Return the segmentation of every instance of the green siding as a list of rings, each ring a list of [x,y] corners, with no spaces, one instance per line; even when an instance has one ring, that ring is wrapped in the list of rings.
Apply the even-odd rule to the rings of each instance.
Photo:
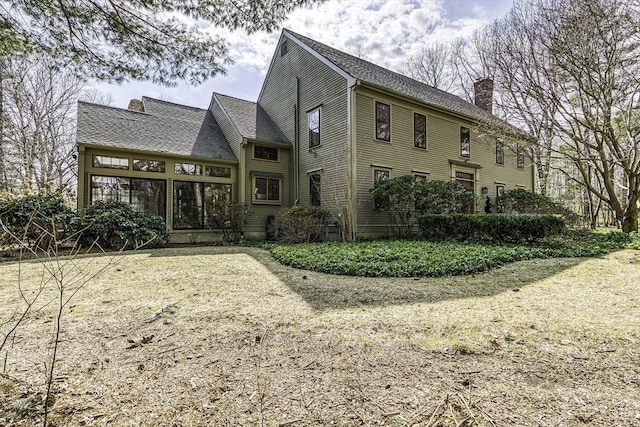
[[[237,159],[241,158],[240,152],[241,152],[242,137],[238,131],[232,123],[217,102],[212,102],[210,110],[228,142]]]
[[[480,136],[472,124],[466,120],[383,94],[361,88],[357,91],[356,100],[357,176],[358,232],[363,235],[386,233],[386,214],[373,210],[373,201],[369,191],[373,186],[373,170],[389,168],[391,177],[395,177],[418,172],[429,172],[428,178],[434,180],[450,180],[456,170],[474,173],[476,180],[475,186],[476,196],[480,196],[482,187],[488,187],[488,196],[494,199],[497,183],[504,183],[506,189],[522,186],[533,190],[533,181],[530,162],[526,162],[524,169],[517,169],[516,165],[515,142],[512,150],[505,146],[505,166],[495,164],[495,137]],[[374,106],[376,100],[391,104],[391,142],[375,140],[375,113]],[[413,147],[413,117],[414,111],[427,116],[427,150]],[[471,128],[471,156],[467,159],[460,156],[460,126]],[[483,212],[484,203],[479,201],[476,211]],[[460,165],[466,160],[469,165],[477,165],[481,168]]]
[[[330,210],[335,218],[343,205],[346,191],[348,158],[348,112],[347,83],[346,79],[292,40],[288,40],[288,52],[282,57],[278,46],[258,102],[292,143],[299,142],[299,164],[297,180],[299,197],[297,202],[301,204],[309,204],[309,176],[311,172],[321,171],[322,179],[321,205]],[[321,107],[321,118],[320,131],[321,145],[309,150],[308,120],[307,113],[317,107]],[[298,132],[297,139],[295,134],[296,88],[297,84],[299,101],[298,112]],[[296,195],[292,193],[291,204],[296,202]],[[294,177],[292,158],[291,170]],[[291,155],[296,155],[294,147]]]

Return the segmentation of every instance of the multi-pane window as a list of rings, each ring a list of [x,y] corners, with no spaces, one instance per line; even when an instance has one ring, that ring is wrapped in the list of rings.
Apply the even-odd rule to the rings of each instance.
[[[173,229],[189,229],[220,228],[224,226],[218,221],[217,210],[216,208],[231,201],[231,184],[208,183],[185,181],[173,181]]]
[[[460,156],[468,158],[470,157],[470,129],[465,127],[460,127]]]
[[[91,203],[101,200],[108,201],[118,201],[128,203],[140,211],[148,215],[155,215],[166,218],[166,182],[162,180],[119,177],[91,175]]]
[[[428,175],[421,173],[414,173],[414,178],[415,182],[419,183],[426,182],[428,178]]]
[[[134,157],[133,162],[133,171],[153,172],[157,172],[164,173],[165,171],[165,162],[163,161],[147,159],[135,159]]]
[[[259,159],[267,160],[278,161],[278,149],[273,147],[269,147],[256,145],[254,147],[254,158]]]
[[[288,51],[288,44],[286,39],[281,43],[280,48],[280,52],[281,56],[284,56]]]
[[[280,193],[281,178],[254,177],[254,201],[273,202],[281,202]]]
[[[212,177],[230,178],[231,176],[231,168],[227,167],[206,166],[205,169],[205,176]]]
[[[317,147],[321,144],[320,135],[320,109],[318,108],[308,113],[308,118],[309,140],[309,148]]]
[[[129,167],[129,159],[120,157],[109,156],[97,155],[93,155],[92,159],[92,163],[93,167],[99,168],[103,168],[122,169],[127,170]]]
[[[414,147],[423,149],[427,149],[426,136],[426,116],[418,113],[414,113]]]
[[[391,131],[390,122],[390,105],[376,101],[375,105],[376,113],[376,139],[386,141],[390,141],[390,129]]]
[[[504,194],[505,190],[505,186],[503,185],[496,185],[496,197],[502,197]]]
[[[390,171],[382,169],[374,169],[374,185],[380,182],[387,181],[390,179]],[[374,209],[383,209],[387,207],[389,203],[388,197],[374,197]]]
[[[521,144],[517,144],[517,168],[522,169],[524,169],[525,163],[525,159],[524,148]]]
[[[504,141],[501,139],[497,139],[496,144],[496,164],[500,165],[504,165]]]
[[[203,172],[203,168],[202,165],[196,164],[184,163],[174,162],[174,174],[187,175],[202,176]]]
[[[475,191],[475,174],[471,173],[459,171],[455,171],[455,181],[473,194]],[[469,200],[469,203],[465,206],[463,208],[466,213],[473,213],[474,209],[474,202]]]
[[[309,187],[310,197],[310,204],[313,206],[321,206],[321,176],[318,172],[318,174],[314,174],[310,175],[309,179],[309,183],[310,189]]]

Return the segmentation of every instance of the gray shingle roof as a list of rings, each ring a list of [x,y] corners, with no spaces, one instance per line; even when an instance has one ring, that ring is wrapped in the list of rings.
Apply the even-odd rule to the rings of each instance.
[[[77,142],[108,147],[148,151],[213,159],[228,160],[237,160],[212,114],[207,110],[180,105],[145,97],[142,98],[145,112],[141,112],[82,102],[78,102]]]
[[[290,143],[286,137],[275,124],[263,109],[257,103],[217,93],[214,93],[214,96],[225,111],[240,133],[242,137],[250,139],[255,139],[263,141],[279,142]]]
[[[478,121],[500,126],[507,126],[511,131],[524,132],[473,104],[468,102],[457,96],[441,90],[351,55],[286,29],[285,31],[353,77],[363,82],[401,94],[429,105],[450,111]]]

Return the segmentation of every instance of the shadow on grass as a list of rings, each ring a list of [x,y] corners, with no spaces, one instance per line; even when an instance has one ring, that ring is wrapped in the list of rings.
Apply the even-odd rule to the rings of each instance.
[[[549,277],[580,264],[589,258],[570,258],[538,259],[516,262],[488,272],[470,275],[430,278],[421,278],[357,277],[333,275],[296,269],[280,265],[267,251],[250,250],[246,251],[259,261],[316,310],[342,309],[363,306],[382,306],[417,303],[434,303],[453,299],[487,297],[506,292],[517,292],[521,288]]]

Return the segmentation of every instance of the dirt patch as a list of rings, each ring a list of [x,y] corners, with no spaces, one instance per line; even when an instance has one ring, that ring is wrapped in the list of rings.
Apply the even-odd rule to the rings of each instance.
[[[127,254],[79,291],[65,313],[51,418],[56,425],[264,425],[272,426],[377,425],[465,426],[472,425],[640,425],[640,317],[640,265],[636,252],[622,251],[595,259],[536,260],[517,263],[483,275],[431,279],[388,279],[333,276],[283,267],[260,249],[207,247],[164,249]],[[0,409],[18,423],[38,423],[47,351],[50,346],[55,292],[47,292],[2,358],[7,360],[0,382]],[[0,307],[17,308],[18,263],[0,264]],[[41,275],[36,262],[21,264],[22,284],[37,283]],[[85,268],[97,268],[111,259],[107,255],[82,258]]]

